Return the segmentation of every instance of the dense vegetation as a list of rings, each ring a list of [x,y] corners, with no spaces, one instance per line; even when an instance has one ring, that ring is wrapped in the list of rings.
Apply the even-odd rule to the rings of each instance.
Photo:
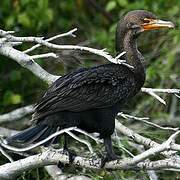
[[[161,88],[180,88],[180,35],[179,31],[180,25],[180,0],[165,0],[153,1],[145,0],[141,1],[129,0],[112,0],[108,1],[104,0],[71,0],[65,1],[51,0],[5,0],[0,2],[0,15],[1,29],[8,30],[14,30],[18,32],[17,34],[26,36],[30,35],[35,36],[42,36],[49,37],[55,34],[67,31],[75,27],[78,27],[77,38],[64,38],[57,41],[62,44],[80,44],[98,48],[107,48],[108,51],[115,55],[114,40],[116,24],[123,14],[131,10],[138,9],[143,9],[151,11],[163,20],[170,20],[176,24],[176,29],[172,31],[157,31],[144,33],[138,42],[139,48],[143,53],[146,59],[147,73],[146,87]],[[47,86],[31,73],[13,61],[1,56],[0,71],[0,113],[5,113],[22,106],[31,104],[36,102]],[[174,96],[162,94],[163,98],[168,102],[166,107],[153,98],[141,93],[135,99],[124,108],[124,112],[140,116],[150,116],[152,121],[163,125],[167,124],[178,126],[180,119],[180,104]],[[42,59],[38,61],[46,70],[54,74],[63,74],[81,66],[93,66],[98,64],[107,63],[104,59],[87,54],[81,54],[78,52],[66,51],[57,52],[60,57],[57,61],[50,59],[46,60]],[[148,179],[147,172],[124,171],[108,172],[102,171],[95,173],[87,170],[86,174],[95,179],[125,179],[129,177],[133,177],[132,179]],[[130,126],[139,133],[150,137],[158,142],[162,142],[169,136],[170,132],[155,129],[141,123],[132,121]],[[30,179],[39,177],[39,179],[51,179],[43,169],[39,169],[27,173],[18,179]],[[169,177],[168,171],[159,171],[158,174],[164,179]],[[127,138],[122,138],[122,144],[128,148]],[[16,127],[21,129],[26,127],[18,122]],[[39,48],[36,53],[47,50]],[[174,178],[180,175],[174,173]],[[29,47],[24,44],[23,49]],[[123,121],[127,125],[131,122]],[[119,145],[116,143],[117,151]],[[7,127],[12,127],[10,123]],[[124,153],[123,157],[128,155]],[[81,172],[77,170],[77,174]]]

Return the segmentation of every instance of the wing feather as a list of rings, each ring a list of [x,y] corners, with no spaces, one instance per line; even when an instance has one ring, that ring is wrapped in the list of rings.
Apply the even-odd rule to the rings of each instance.
[[[53,84],[44,95],[40,101],[36,106],[35,109],[37,116],[42,113],[48,114],[48,112],[53,113],[51,112],[63,111],[68,110],[66,111],[71,111],[78,112],[90,109],[98,108],[102,108],[106,107],[111,106],[122,99],[126,98],[133,89],[134,85],[134,79],[132,73],[128,68],[124,68],[124,66],[120,66],[109,64],[110,65],[99,66],[94,68],[88,69],[81,69],[70,74],[64,76],[60,78],[55,82]]]

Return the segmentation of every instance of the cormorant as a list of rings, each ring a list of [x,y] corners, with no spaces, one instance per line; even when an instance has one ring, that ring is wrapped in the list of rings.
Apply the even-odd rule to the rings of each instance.
[[[118,159],[112,148],[111,135],[113,134],[115,125],[115,118],[117,114],[121,109],[122,105],[128,100],[134,96],[139,92],[145,81],[145,69],[142,62],[144,59],[141,53],[138,51],[136,41],[137,37],[144,31],[165,28],[173,28],[174,26],[172,22],[164,21],[157,19],[155,15],[150,12],[143,10],[135,10],[126,14],[118,24],[116,34],[116,49],[118,53],[125,51],[126,53],[123,58],[130,65],[134,67],[132,68],[125,66],[127,65],[110,63],[90,68],[84,68],[65,75],[61,77],[52,84],[40,100],[35,107],[35,112],[32,117],[34,124],[29,128],[16,135],[7,139],[8,144],[15,143],[20,143],[37,142],[47,137],[59,129],[61,129],[75,126],[90,133],[94,132],[98,132],[104,141],[105,149],[107,153],[102,165],[107,161]]]

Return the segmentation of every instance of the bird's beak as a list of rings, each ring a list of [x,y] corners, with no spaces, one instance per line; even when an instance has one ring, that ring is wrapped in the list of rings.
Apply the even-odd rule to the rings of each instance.
[[[149,30],[153,30],[165,28],[174,28],[175,26],[172,22],[168,21],[158,20],[153,20],[155,19],[149,21],[151,22],[148,23],[144,23],[143,26],[142,24],[143,28],[144,31]]]

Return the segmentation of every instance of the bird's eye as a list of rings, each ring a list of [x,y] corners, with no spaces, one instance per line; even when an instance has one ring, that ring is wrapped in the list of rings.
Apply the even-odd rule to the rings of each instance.
[[[144,18],[143,21],[143,23],[150,23],[150,19],[146,18]]]

